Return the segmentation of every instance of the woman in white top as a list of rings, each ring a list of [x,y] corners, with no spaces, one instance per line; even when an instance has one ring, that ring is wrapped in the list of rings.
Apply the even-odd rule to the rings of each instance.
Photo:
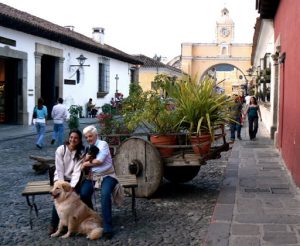
[[[93,182],[90,180],[83,180],[80,184],[79,182],[81,174],[82,154],[83,156],[84,148],[82,141],[82,134],[78,129],[74,129],[70,131],[68,140],[65,144],[58,147],[55,154],[55,165],[56,169],[54,175],[54,182],[58,180],[62,180],[70,182],[72,189],[79,194],[82,201],[88,206],[93,209],[92,200],[92,195],[94,190],[93,186]],[[49,235],[55,232],[59,222],[59,218],[54,205],[53,207],[51,223],[49,230]]]

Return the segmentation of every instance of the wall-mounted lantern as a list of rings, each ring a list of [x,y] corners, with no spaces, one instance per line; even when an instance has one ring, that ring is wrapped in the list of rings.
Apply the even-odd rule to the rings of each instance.
[[[80,81],[80,68],[84,67],[85,66],[91,66],[89,65],[84,65],[84,64],[87,59],[84,55],[81,54],[80,56],[76,58],[78,61],[79,65],[70,65],[70,67],[78,67],[78,69],[76,71],[76,77],[77,85]]]

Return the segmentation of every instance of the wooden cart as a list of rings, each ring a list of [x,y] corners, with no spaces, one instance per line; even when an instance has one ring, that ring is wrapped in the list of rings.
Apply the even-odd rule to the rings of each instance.
[[[149,140],[149,134],[128,135],[120,134],[104,135],[100,137],[105,140],[109,143],[109,144],[113,154],[115,170],[117,175],[127,175],[132,174],[136,175],[138,186],[136,190],[136,197],[149,197],[157,190],[161,183],[163,177],[172,182],[186,182],[193,179],[199,172],[201,165],[204,165],[206,160],[218,158],[220,157],[220,152],[229,150],[229,145],[226,141],[224,127],[215,130],[215,137],[214,145],[206,156],[201,156],[193,154],[192,145],[187,141],[181,141],[181,145],[153,145]],[[162,158],[158,150],[159,147],[168,148],[172,148],[176,150],[172,156],[167,158]],[[188,139],[186,134],[176,134],[178,139]],[[125,140],[121,141],[122,138],[126,138]]]

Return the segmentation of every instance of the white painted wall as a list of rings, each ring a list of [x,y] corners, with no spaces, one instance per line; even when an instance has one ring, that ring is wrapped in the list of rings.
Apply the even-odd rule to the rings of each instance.
[[[271,20],[262,20],[261,27],[258,39],[256,51],[254,59],[254,66],[257,67],[260,65],[260,59],[264,57],[266,53],[270,53],[273,54],[274,52],[274,32],[273,21]],[[274,99],[274,70],[273,61],[271,58],[271,76],[272,74],[270,86],[271,84],[270,107],[268,108],[263,105],[260,105],[260,108],[262,116],[263,123],[264,123],[269,133],[271,132],[271,128],[273,124],[273,118],[274,110],[273,103],[272,99]]]
[[[27,79],[28,82],[27,89],[35,90],[35,57],[34,55],[36,43],[49,46],[63,50],[64,61],[63,70],[63,79],[76,79],[76,74],[74,74],[77,68],[78,67],[70,67],[70,65],[78,65],[77,57],[82,53],[87,59],[84,64],[91,66],[82,68],[80,78],[80,83],[75,85],[63,85],[63,97],[67,106],[74,104],[84,106],[87,102],[89,98],[92,98],[94,103],[98,106],[101,106],[106,103],[109,103],[111,98],[113,97],[116,90],[116,84],[115,77],[117,73],[119,78],[118,83],[118,91],[123,93],[124,97],[127,97],[129,93],[130,75],[129,70],[129,64],[115,59],[110,59],[110,79],[109,94],[102,98],[97,99],[98,85],[98,75],[99,59],[100,55],[89,52],[66,45],[10,29],[0,26],[0,30],[1,36],[11,39],[16,40],[16,47],[10,46],[10,49],[24,52],[28,54]],[[34,100],[35,96],[28,96],[28,101],[27,108],[29,115],[29,122],[31,122],[32,110],[36,103]],[[0,47],[4,47],[6,45],[0,43]]]

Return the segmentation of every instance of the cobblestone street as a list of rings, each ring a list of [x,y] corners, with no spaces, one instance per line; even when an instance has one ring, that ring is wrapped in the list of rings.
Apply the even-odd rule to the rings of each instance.
[[[1,164],[1,196],[0,200],[1,210],[0,241],[0,245],[144,245],[201,245],[206,236],[208,227],[219,192],[224,172],[230,152],[222,152],[222,159],[208,161],[206,165],[202,166],[197,176],[192,181],[175,186],[165,180],[153,198],[149,199],[137,198],[136,202],[138,221],[134,222],[131,212],[131,197],[126,197],[124,206],[120,208],[113,207],[113,219],[115,235],[111,241],[100,240],[92,242],[81,236],[75,236],[69,239],[49,238],[47,229],[50,219],[52,204],[51,195],[36,196],[36,201],[39,211],[38,219],[33,212],[33,229],[31,230],[29,224],[29,209],[25,198],[20,195],[28,181],[43,180],[48,178],[47,174],[37,175],[32,169],[33,161],[27,157],[31,155],[54,156],[55,147],[50,145],[50,134],[47,132],[46,139],[47,146],[41,150],[37,149],[34,144],[34,136],[29,136],[18,139],[4,141],[0,142]],[[97,208],[99,212],[99,198],[97,197]]]

